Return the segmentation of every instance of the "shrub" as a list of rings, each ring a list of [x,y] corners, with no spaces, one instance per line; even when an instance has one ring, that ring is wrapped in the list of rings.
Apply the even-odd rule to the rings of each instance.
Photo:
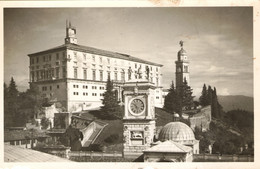
[[[117,140],[118,142],[119,136],[118,134],[113,134],[109,136],[104,140],[106,143],[115,143]]]

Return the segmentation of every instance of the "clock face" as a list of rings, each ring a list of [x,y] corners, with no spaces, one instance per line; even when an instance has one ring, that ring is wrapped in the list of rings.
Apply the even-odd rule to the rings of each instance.
[[[142,115],[145,110],[145,106],[144,102],[140,99],[132,99],[134,100],[130,101],[129,109],[131,114],[137,116]]]

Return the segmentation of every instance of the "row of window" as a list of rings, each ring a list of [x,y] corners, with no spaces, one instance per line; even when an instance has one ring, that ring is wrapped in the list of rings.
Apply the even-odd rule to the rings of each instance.
[[[82,89],[88,89],[88,86],[86,85],[81,86],[84,88]],[[104,90],[106,88],[102,86],[99,87],[100,90]],[[79,85],[73,85],[73,88],[79,88]],[[97,86],[92,86],[92,89],[97,89]]]
[[[83,92],[83,96],[88,96],[88,93],[87,92]],[[79,95],[79,92],[73,92],[73,95]],[[92,96],[97,96],[97,93],[92,93]],[[104,94],[102,93],[100,93],[100,96],[104,96]]]
[[[59,79],[60,77],[60,68],[58,67],[56,68],[54,69],[54,68],[46,70],[31,71],[31,81],[33,82],[41,80],[49,80],[54,79],[52,78]],[[67,71],[66,67],[63,67],[62,70],[62,77],[66,79]],[[55,70],[55,74],[54,71]]]
[[[100,56],[98,56],[92,55],[92,62],[97,62],[98,60],[100,64],[103,64],[103,58]],[[135,69],[140,68],[142,68],[143,64],[141,64],[135,63]],[[78,57],[77,52],[74,52],[74,59],[77,60],[78,60]],[[83,53],[83,60],[86,61],[87,59],[86,53]],[[109,64],[111,63],[110,58],[107,58],[107,63]],[[119,64],[124,65],[125,63],[124,59],[123,61],[122,59],[121,62]],[[114,61],[114,64],[118,64],[117,63],[118,62],[116,58]],[[153,71],[153,67],[151,65],[149,69],[152,71]],[[74,65],[77,65],[77,63],[78,62],[74,61]],[[156,72],[158,72],[158,67],[156,67]],[[146,67],[149,67],[147,64]],[[130,66],[130,62],[128,62],[129,64]],[[95,68],[95,64],[93,64],[94,66]],[[86,63],[83,64],[86,65]]]
[[[30,64],[34,64],[37,63],[35,64],[39,63],[40,58],[42,58],[43,63],[44,62],[48,62],[52,60],[52,54],[48,54],[50,55],[46,55],[39,57],[41,56],[35,57],[31,57],[30,60]],[[55,56],[56,56],[56,60],[59,60],[60,58],[60,53],[56,53]],[[63,59],[67,58],[66,57],[65,52],[62,52]]]
[[[42,91],[47,91],[48,89],[48,87],[46,86],[42,86]],[[51,91],[52,90],[52,86],[49,86],[49,90]],[[56,88],[59,89],[59,85],[57,85]]]
[[[105,78],[104,80],[103,71],[99,71],[99,80],[102,81],[106,80]],[[74,68],[74,78],[77,79],[78,77],[78,68]],[[96,75],[96,70],[92,70],[92,78],[93,80],[97,80]],[[83,78],[86,79],[87,79],[87,69],[84,69],[83,72]],[[125,72],[121,72],[121,80],[123,80],[124,82],[125,78]],[[114,72],[114,80],[118,80],[118,72]],[[107,74],[107,79],[110,78],[111,74],[112,73],[108,71]]]

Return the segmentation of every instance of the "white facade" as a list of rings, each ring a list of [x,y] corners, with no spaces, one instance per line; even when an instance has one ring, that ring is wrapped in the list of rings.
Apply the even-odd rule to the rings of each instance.
[[[181,87],[181,85],[182,87],[184,82],[186,79],[186,81],[188,85],[189,86],[190,86],[189,67],[189,62],[188,57],[186,52],[183,48],[182,43],[181,48],[181,50],[180,50],[177,55],[178,57],[176,62],[175,60],[176,68],[176,87],[177,89]]]
[[[161,107],[163,106],[161,81],[162,77],[161,70],[162,65],[161,65],[146,61],[124,54],[102,50],[85,46],[77,45],[76,29],[70,26],[66,28],[67,32],[65,40],[65,44],[45,51],[29,54],[30,60],[30,82],[37,84],[43,97],[46,97],[61,103],[68,111],[73,112],[78,111],[81,109],[91,109],[100,107],[102,104],[101,100],[105,91],[106,82],[109,76],[112,81],[113,81],[118,94],[118,100],[123,102],[122,98],[123,92],[122,87],[126,81],[139,81],[140,79],[145,79],[155,84],[156,88],[155,99],[156,106]]]

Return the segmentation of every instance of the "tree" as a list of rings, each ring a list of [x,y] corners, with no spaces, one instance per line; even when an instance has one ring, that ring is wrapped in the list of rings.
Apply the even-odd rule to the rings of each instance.
[[[181,100],[181,105],[182,109],[191,109],[193,105],[193,100],[194,96],[192,96],[192,92],[193,93],[191,88],[192,87],[188,86],[186,79],[185,79],[183,84],[180,89],[179,93],[178,93]]]
[[[6,97],[5,98],[5,103],[6,101],[4,112],[5,110],[5,120],[8,120],[5,122],[7,126],[12,126],[18,124],[15,122],[19,121],[19,119],[17,115],[19,105],[18,102],[18,96],[19,92],[18,92],[16,84],[13,78],[12,76],[8,89],[5,85],[5,93]]]
[[[208,86],[208,90],[207,94],[208,92],[207,96],[209,104],[210,106],[212,103],[212,95],[213,91],[210,85]]]
[[[10,113],[9,112],[9,102],[8,98],[9,100],[8,92],[8,88],[5,82],[4,84],[4,125],[5,127],[10,126],[11,126],[12,122],[12,118]]]
[[[180,104],[180,100],[174,87],[174,83],[173,80],[169,90],[169,93],[166,95],[164,103],[164,110],[165,108],[168,112],[172,113],[177,112],[178,114],[181,110]]]
[[[206,89],[206,84],[204,84],[203,87],[202,91],[202,95],[200,96],[199,101],[202,106],[206,106],[209,105],[208,94],[207,87]]]
[[[113,89],[113,82],[108,78],[106,86],[106,90],[104,94],[104,99],[102,99],[102,101],[103,107],[102,105],[101,110],[102,116],[103,116],[108,119],[114,119],[121,118],[122,114],[121,114],[119,105],[116,96],[115,91]]]
[[[48,119],[45,117],[44,116],[41,120],[41,125],[43,129],[47,129],[50,125],[50,123],[49,119]]]

